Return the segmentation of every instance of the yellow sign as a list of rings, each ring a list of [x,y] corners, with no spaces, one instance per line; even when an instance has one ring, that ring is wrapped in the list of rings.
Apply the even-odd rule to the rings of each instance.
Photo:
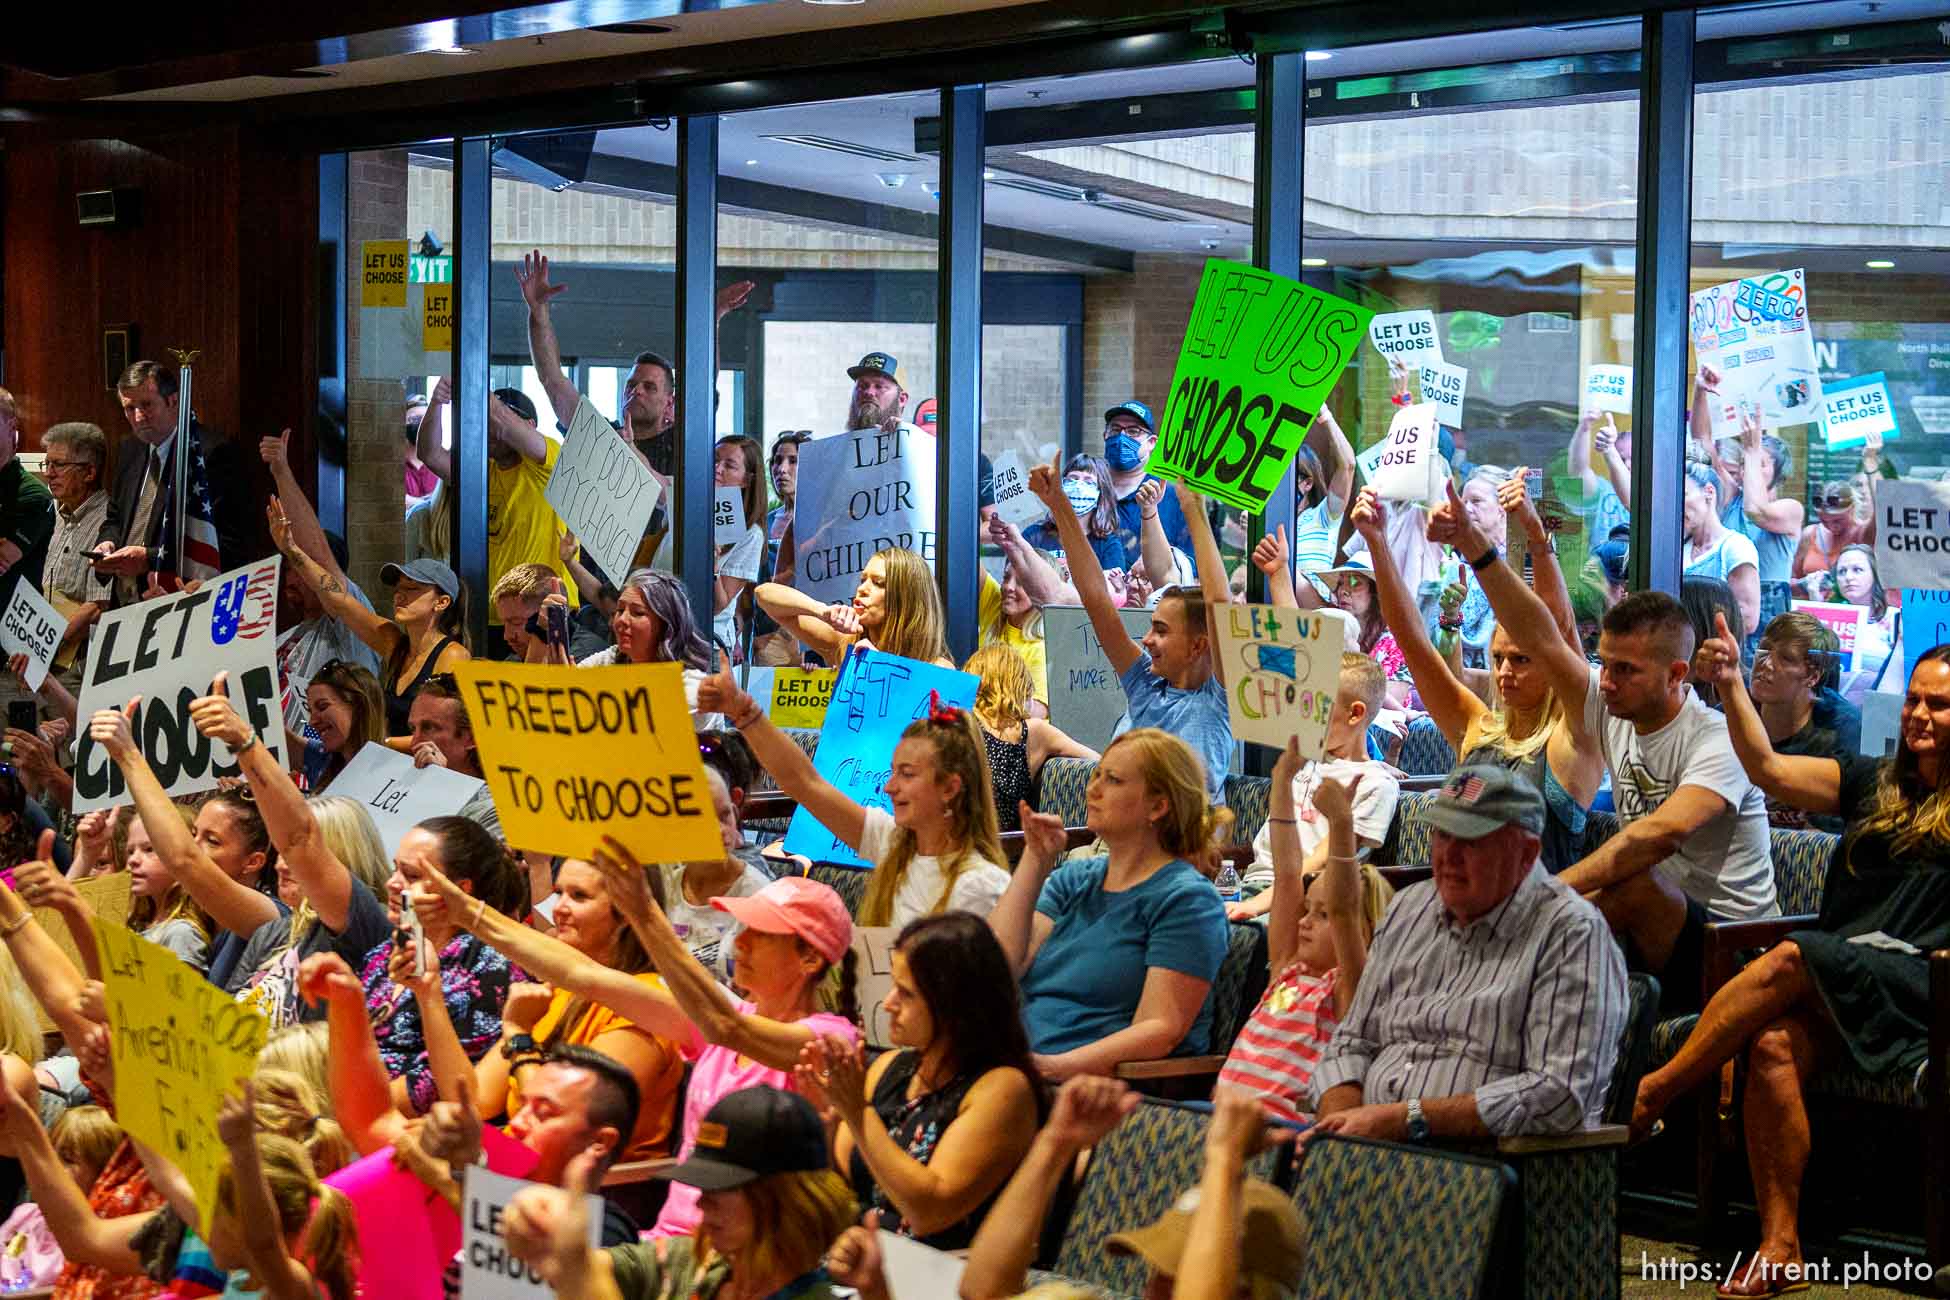
[[[366,308],[404,308],[406,304],[406,289],[408,281],[408,240],[367,240],[362,243],[361,305]]]
[[[838,670],[779,667],[774,670],[774,685],[769,717],[776,726],[816,730],[822,727],[833,692]]]
[[[220,1100],[253,1072],[268,1029],[264,1015],[230,998],[169,951],[140,937],[124,925],[95,919],[94,932],[102,963],[111,1037],[117,1116],[124,1130],[172,1160],[187,1176],[205,1227],[214,1213],[219,1177],[229,1158],[215,1127]]]
[[[131,877],[125,870],[74,881],[76,892],[91,908],[98,919],[119,926],[125,924],[131,905]],[[31,909],[36,922],[79,972],[86,970],[64,917],[53,909],[44,907]],[[43,1032],[55,1032],[58,1028],[45,1009],[37,1003],[36,1007]]]
[[[424,288],[423,352],[451,352],[453,345],[454,305],[454,285],[450,284],[427,284]]]
[[[457,675],[486,778],[508,843],[516,848],[589,859],[603,835],[614,835],[646,862],[724,859],[723,843],[699,751],[679,665],[672,663],[586,668],[472,660],[458,666]]]

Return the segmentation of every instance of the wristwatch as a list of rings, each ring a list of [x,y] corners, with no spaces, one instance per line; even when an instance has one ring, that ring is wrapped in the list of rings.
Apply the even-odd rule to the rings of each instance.
[[[1425,1142],[1430,1135],[1430,1129],[1419,1098],[1412,1098],[1406,1104],[1406,1134],[1409,1141],[1418,1144]]]
[[[531,1034],[524,1032],[517,1032],[506,1039],[500,1047],[504,1058],[513,1061],[518,1057],[539,1055],[539,1049]]]

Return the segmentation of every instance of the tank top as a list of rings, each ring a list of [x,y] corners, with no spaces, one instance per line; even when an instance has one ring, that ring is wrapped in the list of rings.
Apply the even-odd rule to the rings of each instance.
[[[393,690],[394,674],[388,673],[383,685],[388,736],[405,736],[411,733],[409,718],[412,702],[428,679],[434,674],[436,665],[447,647],[458,643],[457,638],[444,635],[425,659],[419,671],[402,693]]]
[[[1551,771],[1546,753],[1541,749],[1527,760],[1517,760],[1490,745],[1480,744],[1463,757],[1462,763],[1490,763],[1521,774],[1539,790],[1544,799],[1545,817],[1539,859],[1547,871],[1556,875],[1583,858],[1583,837],[1589,807],[1580,805],[1562,785]]]
[[[888,1066],[875,1089],[870,1104],[891,1137],[908,1156],[926,1166],[942,1135],[955,1119],[968,1092],[980,1076],[961,1073],[939,1089],[910,1100],[905,1093],[920,1063],[921,1053],[908,1048],[899,1052]],[[881,1228],[913,1237],[904,1217],[875,1182],[856,1141],[847,1173],[863,1211],[879,1208]],[[938,1250],[966,1249],[1000,1192],[1000,1188],[961,1221],[919,1241]]]
[[[1020,830],[1020,802],[1031,801],[1031,778],[1028,764],[1027,727],[1024,723],[1021,739],[1015,742],[1001,741],[985,727],[981,729],[991,778],[998,819],[998,830],[1005,833]]]

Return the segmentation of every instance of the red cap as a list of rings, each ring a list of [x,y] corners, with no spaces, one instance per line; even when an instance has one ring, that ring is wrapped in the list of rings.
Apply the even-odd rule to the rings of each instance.
[[[792,876],[775,880],[753,895],[742,897],[722,897],[711,900],[713,906],[728,913],[746,927],[764,933],[797,935],[831,964],[838,964],[852,944],[852,920],[840,896],[832,888],[806,877]]]

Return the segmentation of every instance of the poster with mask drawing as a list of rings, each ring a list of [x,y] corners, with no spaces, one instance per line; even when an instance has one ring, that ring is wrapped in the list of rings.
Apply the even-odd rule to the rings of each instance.
[[[1693,293],[1690,300],[1690,332],[1701,368],[1716,371],[1719,378],[1707,404],[1715,438],[1738,437],[1744,412],[1757,412],[1763,429],[1813,423],[1821,419],[1825,404],[1811,327],[1809,298],[1802,268],[1734,281]]]

